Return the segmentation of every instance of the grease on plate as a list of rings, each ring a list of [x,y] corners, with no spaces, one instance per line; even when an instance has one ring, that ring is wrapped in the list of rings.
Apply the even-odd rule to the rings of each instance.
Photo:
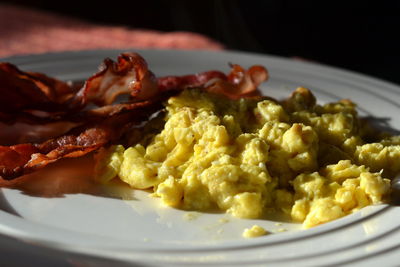
[[[197,219],[201,214],[197,212],[188,212],[184,214],[183,217],[185,220],[190,221]]]

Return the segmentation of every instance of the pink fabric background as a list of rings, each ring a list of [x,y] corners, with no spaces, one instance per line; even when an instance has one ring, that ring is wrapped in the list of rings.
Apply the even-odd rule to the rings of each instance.
[[[0,4],[0,57],[29,54],[76,50],[123,48],[141,48],[164,49],[191,49],[214,50],[223,49],[223,45],[200,34],[188,32],[169,32],[167,33],[143,29],[132,29],[120,26],[113,26],[99,25],[43,11],[14,6]]]

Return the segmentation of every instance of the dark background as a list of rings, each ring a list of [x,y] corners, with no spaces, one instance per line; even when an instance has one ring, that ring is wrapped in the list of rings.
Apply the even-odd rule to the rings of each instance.
[[[65,1],[43,0],[34,1],[12,0],[6,2],[36,7],[98,23],[113,25],[123,25],[135,28],[143,28],[164,31],[191,31],[204,34],[221,42],[229,49],[257,52],[291,57],[295,56],[364,73],[400,84],[400,72],[397,67],[400,60],[400,1],[300,1],[277,0],[253,1],[249,0],[245,1],[236,0],[230,1],[217,0],[189,1],[180,0],[140,1],[78,1]]]

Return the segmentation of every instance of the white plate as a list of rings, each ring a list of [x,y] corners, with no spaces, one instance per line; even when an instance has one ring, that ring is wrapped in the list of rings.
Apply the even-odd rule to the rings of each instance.
[[[400,246],[400,208],[386,205],[368,207],[350,216],[304,231],[297,224],[285,223],[281,225],[273,220],[239,220],[224,214],[192,214],[162,206],[157,199],[152,198],[145,192],[129,190],[118,185],[110,189],[100,188],[100,190],[112,190],[115,195],[123,196],[125,200],[100,195],[98,186],[90,183],[78,184],[79,190],[53,197],[46,197],[36,191],[25,191],[3,188],[0,192],[0,233],[29,243],[59,257],[67,256],[74,261],[104,263],[115,261],[121,264],[132,263],[158,265],[233,265],[270,264],[274,266],[294,265],[299,266],[345,264],[375,266],[375,264],[394,265],[400,257],[396,251]],[[389,124],[392,128],[400,129],[399,107],[400,99],[400,88],[392,84],[357,74],[325,66],[264,55],[233,52],[169,51],[139,50],[140,54],[148,61],[150,68],[157,76],[186,74],[214,69],[228,71],[228,62],[237,63],[247,67],[254,64],[261,64],[268,67],[271,79],[261,87],[264,93],[278,98],[287,97],[298,85],[310,88],[322,103],[348,97],[358,103],[360,114],[366,116],[374,116]],[[89,77],[105,57],[115,58],[121,51],[100,51],[72,52],[10,58],[6,60],[18,65],[21,69],[41,72],[66,80],[80,80]],[[273,234],[253,239],[242,239],[241,234],[243,229],[254,224],[262,225]],[[80,174],[73,174],[72,182],[60,181],[64,183],[77,183]],[[3,248],[12,240],[4,239],[0,244]],[[280,228],[286,228],[286,232],[278,233]],[[51,181],[41,181],[41,186]],[[22,255],[29,252],[21,251]]]

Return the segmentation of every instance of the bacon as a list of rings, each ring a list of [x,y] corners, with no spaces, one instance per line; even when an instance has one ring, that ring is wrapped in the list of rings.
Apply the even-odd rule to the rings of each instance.
[[[75,85],[60,81],[40,73],[24,72],[9,63],[0,63],[0,121],[11,124],[17,122],[36,124],[43,124],[69,122],[78,126],[60,136],[38,143],[12,144],[8,146],[0,146],[0,177],[9,180],[30,173],[63,158],[80,157],[110,143],[118,141],[133,126],[146,120],[155,112],[162,109],[162,102],[172,95],[187,88],[200,88],[208,92],[222,94],[230,98],[246,97],[259,95],[257,88],[260,83],[268,79],[268,72],[263,66],[253,66],[247,70],[233,63],[231,72],[227,75],[219,71],[209,71],[197,74],[180,76],[169,76],[158,78],[149,70],[146,61],[136,53],[122,53],[116,63],[110,59],[105,59],[98,72],[93,75],[79,88]],[[126,95],[127,102],[117,103],[120,95]],[[87,108],[90,103],[98,106],[91,109]]]
[[[136,105],[135,113],[121,113],[111,117],[99,123],[82,126],[73,129],[68,133],[57,138],[51,139],[39,144],[21,144],[10,146],[0,146],[0,176],[4,179],[8,180],[30,173],[62,158],[77,157],[83,156],[105,145],[118,139],[134,125],[143,120],[150,114],[160,108],[155,105],[151,106],[149,101],[144,103],[134,103],[130,105]]]
[[[114,115],[117,110],[121,112],[129,110],[129,106],[108,107],[115,101],[117,97],[124,94],[129,96],[131,101],[137,101],[150,99],[166,91],[179,91],[192,87],[201,87],[210,92],[223,94],[231,98],[237,98],[246,96],[257,95],[256,89],[260,83],[268,78],[268,74],[265,68],[261,66],[253,66],[247,71],[237,64],[231,65],[232,69],[228,76],[219,71],[209,71],[193,75],[175,76],[167,76],[156,79],[153,73],[149,71],[146,61],[136,53],[123,53],[118,58],[118,63],[106,58],[99,71],[89,78],[80,90],[76,90],[76,86],[72,86],[66,83],[39,73],[23,72],[10,63],[0,63],[0,91],[3,95],[0,99],[0,121],[11,124],[17,121],[33,124],[43,124],[65,120],[77,122],[87,120],[86,115],[90,117],[94,114],[103,116]],[[98,112],[80,112],[90,103],[94,103],[100,107]],[[106,110],[111,113],[104,112]]]
[[[156,79],[153,73],[149,71],[146,61],[137,53],[123,53],[118,58],[118,62],[117,63],[108,58],[104,60],[103,64],[100,68],[100,71],[95,74],[87,80],[81,90],[79,91],[73,101],[84,107],[88,102],[92,102],[99,106],[109,105],[112,104],[119,95],[127,94],[136,99],[137,100],[144,99],[148,99],[155,95],[158,91],[157,86]]]
[[[77,136],[71,135],[66,135],[56,139],[47,141],[45,143],[37,145],[33,144],[21,144],[8,147],[4,146],[0,146],[0,174],[3,179],[11,179],[31,172],[37,169],[42,168],[48,164],[65,157],[80,157],[106,144],[109,140],[109,129],[97,128],[89,129]],[[48,151],[49,148],[53,148],[52,149]]]
[[[29,160],[32,154],[37,153],[38,149],[34,145],[30,144],[21,144],[9,147],[5,146],[0,146],[0,176],[6,179],[11,179],[19,176],[23,174],[24,170],[24,166]]]
[[[23,72],[13,65],[9,63],[0,63],[0,92],[2,96],[0,99],[0,121],[11,124],[17,121],[22,121],[26,123],[48,123],[63,120],[77,121],[78,120],[86,120],[84,113],[80,113],[88,104],[93,103],[101,107],[111,105],[119,95],[127,94],[136,101],[143,99],[149,99],[156,95],[158,91],[156,78],[148,69],[147,64],[143,58],[136,53],[123,53],[118,58],[118,62],[115,62],[110,59],[105,59],[99,71],[88,79],[79,91],[73,86],[58,80],[39,73],[35,73]],[[117,109],[121,111],[126,110],[119,107]],[[103,112],[102,115],[108,115]]]
[[[2,113],[23,112],[27,110],[58,111],[62,111],[65,107],[65,102],[74,95],[73,89],[68,84],[53,78],[48,77],[44,74],[36,73],[23,72],[13,65],[9,63],[0,63],[0,91],[1,95],[0,102],[0,112]]]
[[[257,65],[250,67],[246,72],[245,70],[242,79],[237,80],[233,81],[233,84],[237,84],[237,90],[236,94],[242,96],[250,94],[255,91],[256,91],[259,85],[263,82],[268,80],[269,76],[267,69],[265,67],[258,65]],[[234,65],[237,66],[239,65]]]
[[[219,71],[210,71],[192,75],[162,77],[158,79],[158,87],[160,91],[175,90],[183,90],[187,88],[199,87],[204,89],[206,91],[218,94],[221,94],[233,99],[244,97],[258,96],[260,93],[257,89],[260,84],[269,78],[268,72],[265,67],[257,65],[251,67],[247,70],[236,64],[231,64],[231,72],[227,75]]]
[[[224,95],[232,99],[236,99],[244,97],[251,97],[260,96],[261,94],[257,89],[260,84],[265,81],[269,78],[268,71],[262,66],[257,65],[253,66],[246,70],[239,65],[235,64],[231,64],[232,70],[228,75],[226,80],[216,80],[215,83],[205,88],[206,91],[210,92]]]
[[[227,76],[223,73],[219,71],[208,71],[197,74],[180,76],[170,76],[162,77],[158,78],[158,86],[159,90],[163,91],[172,90],[177,90],[181,91],[187,88],[202,87],[207,84],[210,80],[219,79],[223,80],[227,80]]]

